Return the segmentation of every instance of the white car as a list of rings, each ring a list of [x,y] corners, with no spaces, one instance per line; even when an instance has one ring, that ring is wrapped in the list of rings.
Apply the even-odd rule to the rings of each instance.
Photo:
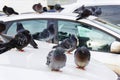
[[[39,50],[33,48],[29,46],[26,48],[26,52],[22,54],[14,49],[4,53],[0,55],[0,64],[6,66],[8,69],[8,65],[10,70],[14,67],[24,68],[32,70],[34,72],[33,70],[38,70],[41,75],[43,75],[42,72],[46,74],[48,72],[47,76],[51,75],[53,80],[58,78],[54,76],[54,71],[52,74],[45,64],[46,60],[46,56],[50,50],[51,50],[52,46],[66,38],[71,34],[77,35],[79,39],[79,46],[85,46],[90,50],[92,57],[90,64],[85,68],[89,69],[85,71],[82,71],[82,74],[79,74],[79,70],[75,71],[72,68],[76,69],[73,60],[73,55],[66,55],[68,56],[67,63],[66,67],[62,70],[64,74],[56,74],[55,72],[55,75],[62,76],[60,79],[64,76],[65,76],[65,80],[70,79],[72,80],[72,78],[67,76],[71,76],[71,72],[73,76],[75,72],[74,80],[75,79],[80,79],[84,80],[88,79],[95,80],[116,80],[116,75],[100,63],[96,61],[99,61],[108,65],[113,66],[112,70],[116,70],[117,73],[119,73],[120,67],[120,53],[119,55],[120,49],[120,31],[119,27],[112,24],[106,22],[96,17],[92,16],[89,17],[85,19],[83,19],[76,21],[76,14],[71,14],[67,15],[58,13],[44,13],[40,14],[34,13],[29,14],[13,15],[12,15],[8,17],[6,16],[2,16],[0,17],[0,21],[4,22],[5,23],[7,28],[4,32],[5,33],[12,36],[16,34],[16,23],[19,22],[23,24],[23,26],[31,32],[31,34],[35,34],[36,32],[40,32],[42,31],[50,25],[52,24],[54,25],[56,30],[54,39],[52,41],[52,45],[51,43],[47,43],[43,41],[38,41],[39,46]],[[30,73],[31,76],[34,73]],[[45,80],[48,77],[44,77]]]

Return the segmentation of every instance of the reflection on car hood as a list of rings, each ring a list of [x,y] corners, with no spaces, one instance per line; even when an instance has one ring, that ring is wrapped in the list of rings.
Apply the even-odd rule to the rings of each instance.
[[[93,59],[91,59],[90,63],[88,65],[85,70],[83,70],[77,69],[73,59],[74,57],[72,53],[72,55],[68,54],[66,54],[67,56],[67,62],[65,67],[60,70],[63,72],[55,72],[51,71],[45,63],[46,63],[46,57],[54,44],[52,44],[44,42],[38,41],[39,49],[34,49],[32,46],[28,45],[25,49],[24,47],[25,52],[20,52],[15,49],[13,49],[0,55],[0,80],[34,80],[41,80],[39,79],[48,80],[67,80],[89,80],[116,80],[117,77],[115,73],[110,70],[105,66],[101,63],[98,62]]]

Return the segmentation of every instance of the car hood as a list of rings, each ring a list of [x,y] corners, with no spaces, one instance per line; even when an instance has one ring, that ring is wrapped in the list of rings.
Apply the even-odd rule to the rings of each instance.
[[[4,53],[0,55],[0,80],[41,80],[39,79],[48,80],[82,80],[115,80],[117,79],[117,75],[116,74],[101,63],[96,61],[93,59],[91,59],[91,60],[87,67],[83,70],[77,69],[75,63],[74,64],[74,59],[73,54],[65,54],[67,55],[67,59],[66,66],[60,70],[63,72],[55,72],[50,70],[46,64],[46,56],[48,55],[49,51],[51,51],[54,44],[46,43],[47,42],[35,41],[38,43],[39,47],[39,49],[34,49],[32,46],[28,45],[25,49],[24,47],[25,52],[20,52],[15,49],[13,49]]]

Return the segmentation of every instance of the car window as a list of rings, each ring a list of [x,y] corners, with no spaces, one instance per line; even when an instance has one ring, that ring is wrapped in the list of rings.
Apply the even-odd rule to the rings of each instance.
[[[18,21],[23,24],[24,28],[30,31],[32,35],[33,34],[37,32],[42,32],[43,30],[43,29],[47,28],[47,20],[28,20],[24,21]],[[15,35],[16,33],[17,24],[16,26],[17,21],[13,23],[10,27],[7,32],[8,35]]]
[[[69,34],[73,34],[77,35],[77,36],[79,39],[79,44],[80,42],[79,46],[84,46],[82,45],[86,46],[91,50],[96,51],[109,52],[110,50],[110,46],[112,42],[116,40],[114,37],[96,28],[94,28],[94,26],[89,25],[82,23],[73,22],[69,21],[65,21],[59,20],[58,23],[59,41],[61,41],[66,38],[69,37]]]
[[[58,23],[58,34],[59,32],[58,36],[60,37],[58,37],[60,41],[68,37],[69,37],[70,33],[71,34],[77,35],[78,33],[77,29],[77,25],[79,25],[79,24],[74,22],[66,21],[59,20]]]

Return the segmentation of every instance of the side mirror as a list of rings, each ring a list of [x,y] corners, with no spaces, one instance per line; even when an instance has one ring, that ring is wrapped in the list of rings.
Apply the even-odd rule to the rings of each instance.
[[[115,41],[111,44],[110,48],[110,52],[115,53],[116,53],[120,54],[120,42],[116,41]]]

